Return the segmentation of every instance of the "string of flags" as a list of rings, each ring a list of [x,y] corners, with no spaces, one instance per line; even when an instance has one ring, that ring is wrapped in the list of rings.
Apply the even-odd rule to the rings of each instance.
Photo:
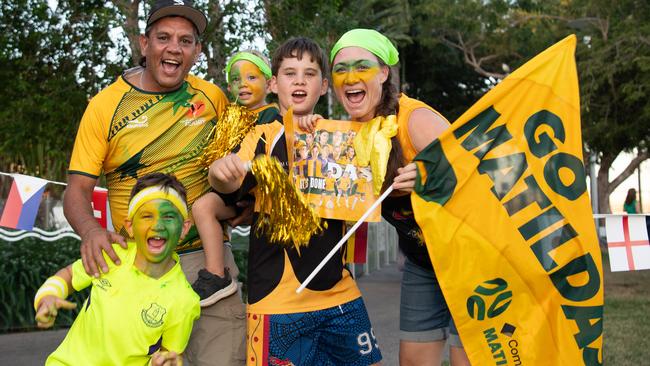
[[[33,228],[42,196],[48,181],[40,178],[17,174],[13,174],[13,181],[0,220],[0,226],[16,229],[29,230]]]
[[[606,237],[608,249],[611,272],[650,269],[650,215],[596,214],[593,218],[605,218],[606,226]],[[67,185],[65,183],[19,174],[11,174],[0,172],[0,175],[9,176],[13,178],[12,184],[0,217],[0,226],[11,229],[27,231],[33,231],[37,237],[44,237],[50,241],[57,239],[61,235],[68,235],[61,229],[54,231],[57,235],[49,238],[47,232],[34,227],[39,207],[47,184]],[[107,189],[100,187],[95,187],[92,198],[93,214],[103,228],[111,228],[110,213]],[[348,249],[348,263],[365,263],[367,240],[367,225],[365,230],[361,230],[350,238]],[[14,241],[25,237],[25,233],[18,234],[2,230],[3,240]]]
[[[47,180],[42,178],[19,174],[12,174],[0,172],[0,175],[9,176],[13,179],[12,184],[0,217],[0,226],[11,229],[33,231],[36,218],[47,184],[68,185],[65,183]],[[106,188],[95,187],[93,193],[92,200],[93,212],[95,217],[103,228],[113,228],[110,219],[110,210],[108,202],[108,196]]]

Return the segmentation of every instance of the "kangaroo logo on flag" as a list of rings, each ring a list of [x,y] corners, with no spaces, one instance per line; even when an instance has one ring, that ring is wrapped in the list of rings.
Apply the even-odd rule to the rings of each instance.
[[[453,123],[450,129],[417,155],[418,175],[412,201],[416,220],[423,233],[429,254],[470,363],[478,365],[602,365],[603,288],[601,256],[587,192],[582,155],[578,82],[574,55],[576,36],[569,36],[535,57],[503,80]]]
[[[650,242],[648,236],[648,228],[646,220],[650,219],[650,217],[642,216],[615,215],[606,217],[606,232],[610,262],[611,271],[625,271],[650,269]]]
[[[40,178],[18,174],[12,174],[14,179],[0,220],[0,226],[16,229],[32,231],[45,186],[49,181]]]

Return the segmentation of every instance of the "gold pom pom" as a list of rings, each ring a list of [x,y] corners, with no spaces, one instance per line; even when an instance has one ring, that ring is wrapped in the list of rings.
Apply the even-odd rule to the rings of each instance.
[[[297,189],[277,159],[262,155],[253,160],[251,170],[257,181],[258,197],[260,205],[260,216],[256,230],[266,233],[270,241],[287,245],[292,245],[298,250],[303,246],[307,246],[311,236],[322,231],[321,220],[311,208],[304,197]]]
[[[226,156],[234,149],[241,144],[244,138],[254,127],[258,116],[245,107],[232,103],[227,105],[207,138],[208,142],[203,151],[203,155],[198,162],[204,169],[208,169],[211,164],[216,160]]]

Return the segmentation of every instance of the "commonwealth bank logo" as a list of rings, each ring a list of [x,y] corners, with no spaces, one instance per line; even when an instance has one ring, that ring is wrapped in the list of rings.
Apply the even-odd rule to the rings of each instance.
[[[509,306],[512,300],[512,291],[508,290],[508,284],[503,278],[495,278],[484,282],[476,287],[473,295],[467,299],[467,310],[470,317],[477,320],[483,320],[486,318],[493,318],[503,313]]]
[[[163,323],[163,317],[166,312],[165,308],[164,308],[156,303],[151,303],[149,307],[141,311],[141,315],[142,319],[147,326],[154,328],[160,327]]]

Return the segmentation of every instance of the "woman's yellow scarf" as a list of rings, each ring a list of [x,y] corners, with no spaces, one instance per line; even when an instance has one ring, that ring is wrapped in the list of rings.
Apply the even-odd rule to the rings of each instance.
[[[387,169],[387,165],[391,149],[391,138],[396,136],[398,128],[397,118],[394,114],[387,116],[379,116],[365,123],[356,136],[353,143],[357,157],[357,162],[359,166],[364,167],[370,165],[372,173],[374,194],[379,196],[384,181]]]

